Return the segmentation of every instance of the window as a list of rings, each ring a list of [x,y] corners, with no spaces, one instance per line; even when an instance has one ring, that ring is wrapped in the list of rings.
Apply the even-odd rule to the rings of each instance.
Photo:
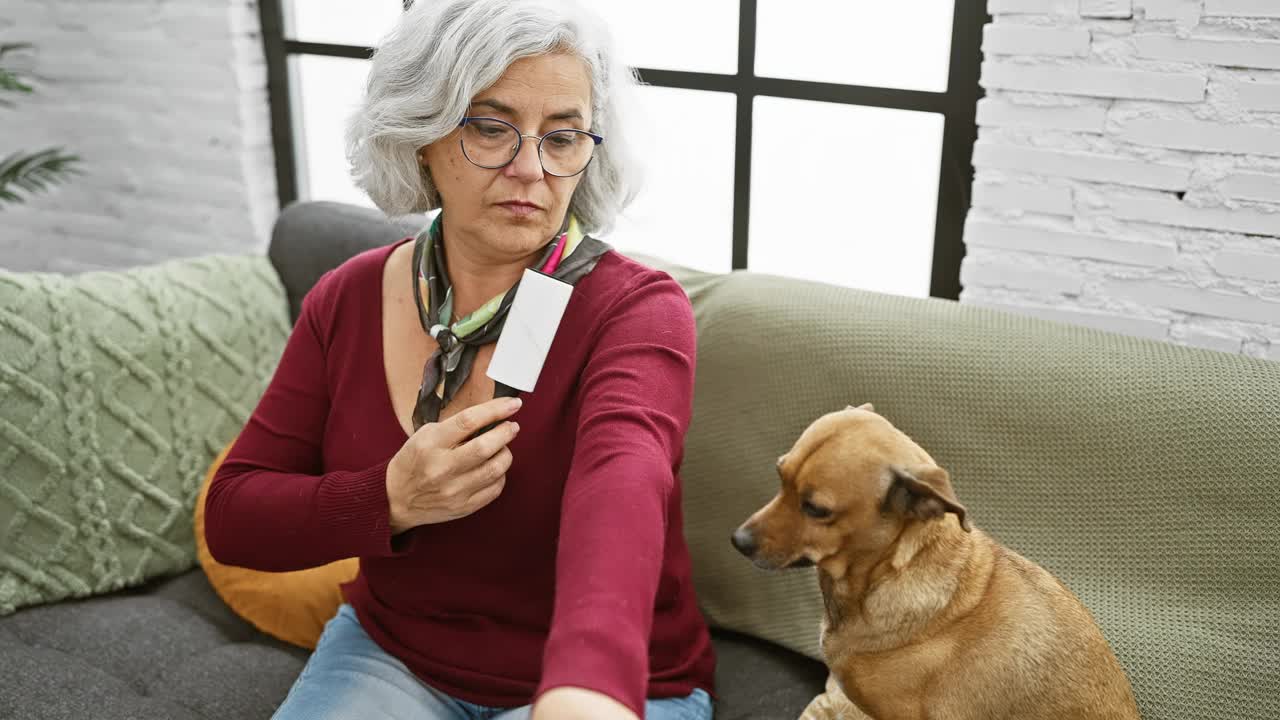
[[[751,197],[747,267],[773,273],[897,294],[927,296],[929,292],[944,116],[934,113],[758,96],[755,101]]]
[[[988,20],[984,2],[917,0],[873,4],[833,0],[653,0],[589,3],[613,27],[625,62],[638,69],[644,81],[635,138],[648,162],[646,187],[606,239],[624,251],[653,255],[696,268],[719,272],[743,268],[905,295],[958,297],[963,221],[969,202],[982,27]],[[403,0],[262,0],[261,9],[270,80],[278,181],[282,205],[297,199],[333,200],[372,205],[349,181],[342,131],[362,92],[372,46],[395,24]],[[681,132],[692,118],[707,132]]]

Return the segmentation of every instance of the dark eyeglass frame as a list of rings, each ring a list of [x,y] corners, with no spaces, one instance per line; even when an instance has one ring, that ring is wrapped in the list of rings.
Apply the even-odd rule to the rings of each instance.
[[[566,132],[571,132],[585,135],[591,138],[595,146],[599,146],[604,140],[603,136],[574,128],[564,128],[553,130],[541,136],[523,134],[516,126],[509,122],[496,118],[480,116],[468,116],[461,119],[458,125],[459,129],[474,121],[486,121],[499,123],[510,127],[517,136],[517,143],[510,159],[499,165],[491,166],[478,163],[469,156],[461,137],[459,141],[464,157],[475,166],[487,169],[500,169],[507,166],[518,157],[525,138],[532,138],[538,141],[538,156],[540,164],[544,172],[555,177],[572,177],[584,172],[594,158],[594,148],[591,156],[581,170],[569,175],[562,175],[549,171],[543,161],[542,148],[542,143],[549,135]]]

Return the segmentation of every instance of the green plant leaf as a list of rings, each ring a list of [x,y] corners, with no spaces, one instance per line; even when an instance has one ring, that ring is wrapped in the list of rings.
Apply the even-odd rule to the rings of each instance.
[[[0,90],[11,91],[15,91],[28,93],[32,92],[32,87],[27,85],[14,73],[1,67],[0,69]]]
[[[32,153],[14,152],[0,160],[0,203],[21,201],[24,193],[30,195],[44,191],[70,176],[80,173],[78,156],[67,154],[60,148],[49,148]]]
[[[17,71],[0,65],[0,91],[9,91],[30,93],[33,89],[22,80]],[[4,61],[6,55],[31,49],[32,45],[28,43],[6,43],[0,45],[0,64]],[[0,97],[0,106],[12,107],[14,103]]]

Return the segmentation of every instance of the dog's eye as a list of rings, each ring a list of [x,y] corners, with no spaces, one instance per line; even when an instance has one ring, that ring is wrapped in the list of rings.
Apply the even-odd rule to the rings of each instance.
[[[818,506],[807,500],[802,503],[802,512],[811,517],[817,519],[824,519],[829,518],[832,514],[831,510]]]

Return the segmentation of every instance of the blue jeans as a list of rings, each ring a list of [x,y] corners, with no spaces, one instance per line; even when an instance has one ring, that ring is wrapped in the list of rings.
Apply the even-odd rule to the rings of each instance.
[[[325,627],[314,651],[283,703],[272,716],[272,720],[528,720],[532,707],[493,708],[476,705],[449,696],[423,683],[401,662],[381,649],[363,630],[352,607],[344,603]],[[711,699],[705,691],[698,689],[686,697],[646,701],[645,720],[711,720],[712,714]]]

